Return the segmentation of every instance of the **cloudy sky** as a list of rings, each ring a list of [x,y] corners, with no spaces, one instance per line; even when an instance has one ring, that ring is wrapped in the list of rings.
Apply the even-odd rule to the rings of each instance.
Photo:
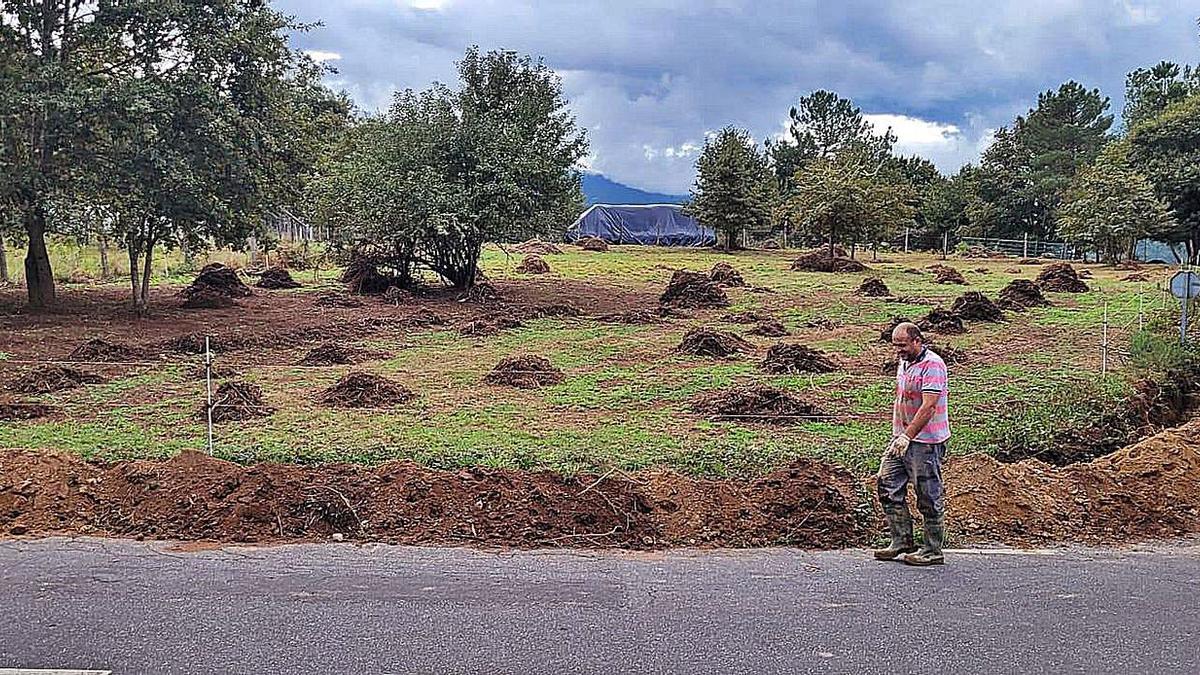
[[[1200,6],[1195,0],[822,0],[637,0],[277,0],[276,5],[300,20],[324,24],[295,38],[296,45],[336,68],[328,83],[345,90],[366,110],[385,109],[394,90],[455,81],[454,63],[472,43],[486,49],[505,48],[540,56],[561,75],[566,93],[591,143],[590,167],[623,183],[650,190],[684,193],[693,181],[695,156],[707,133],[732,122],[762,139],[781,133],[788,109],[800,95],[825,87],[853,99],[880,127],[891,126],[899,137],[899,151],[927,156],[946,172],[977,158],[995,129],[1034,104],[1037,93],[1073,78],[1112,97],[1114,113],[1119,114],[1125,72],[1165,59],[1191,63],[1200,61],[1196,22]]]

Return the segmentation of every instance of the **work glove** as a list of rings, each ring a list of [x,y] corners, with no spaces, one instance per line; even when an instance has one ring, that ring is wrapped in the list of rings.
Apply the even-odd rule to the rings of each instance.
[[[894,439],[889,447],[889,453],[897,457],[904,457],[911,442],[911,440],[906,434],[900,434]]]

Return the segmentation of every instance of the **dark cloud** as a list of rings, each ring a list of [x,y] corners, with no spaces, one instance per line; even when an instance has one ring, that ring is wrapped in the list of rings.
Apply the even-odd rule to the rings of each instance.
[[[560,74],[580,122],[589,129],[593,167],[620,181],[653,190],[684,191],[691,182],[695,149],[710,131],[730,123],[745,127],[762,139],[779,132],[786,111],[800,94],[827,87],[854,99],[865,110],[895,124],[905,150],[925,152],[947,171],[974,158],[992,130],[1031,106],[1039,92],[1072,78],[1104,90],[1118,111],[1126,71],[1164,59],[1193,62],[1200,60],[1195,21],[1200,9],[1183,2],[1138,2],[1134,0],[997,0],[987,3],[922,0],[848,0],[843,2],[650,0],[640,2],[563,0],[536,2],[509,0],[348,0],[337,3],[313,0],[285,0],[277,5],[304,21],[322,20],[324,26],[296,37],[298,47],[339,54],[331,82],[348,90],[365,109],[385,107],[393,90],[454,80],[453,63],[469,45],[512,49],[544,57]]]

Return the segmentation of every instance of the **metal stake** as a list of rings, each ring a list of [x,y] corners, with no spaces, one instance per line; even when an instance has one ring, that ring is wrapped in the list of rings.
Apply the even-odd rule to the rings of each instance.
[[[1108,348],[1108,330],[1109,326],[1108,313],[1108,304],[1105,300],[1104,311],[1103,331],[1102,354],[1102,376],[1107,374]]]
[[[210,339],[207,335],[205,338],[205,371],[207,403],[206,409],[207,417],[207,448],[209,456],[213,456],[213,416],[212,412],[213,408],[212,373],[212,355],[210,347]]]

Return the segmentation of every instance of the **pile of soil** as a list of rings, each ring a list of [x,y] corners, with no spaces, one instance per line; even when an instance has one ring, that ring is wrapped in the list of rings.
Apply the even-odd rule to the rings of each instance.
[[[772,374],[825,373],[837,371],[839,367],[824,353],[799,344],[780,343],[769,348],[764,360],[760,365],[760,369]]]
[[[766,319],[759,322],[747,332],[754,335],[770,337],[779,337],[786,336],[790,334],[787,328],[779,321],[775,319]]]
[[[1194,489],[1200,479],[1200,417],[1186,424],[1087,463],[1056,467],[1031,459],[1008,465],[982,453],[948,461],[946,479],[951,522],[954,529],[974,539],[1033,544],[1070,540],[1099,543],[1174,537],[1200,532],[1200,492]]]
[[[982,293],[977,291],[971,291],[965,293],[955,300],[951,307],[951,312],[966,320],[975,320],[993,322],[1003,321],[1003,313],[1001,309]]]
[[[831,331],[841,327],[841,322],[827,318],[815,318],[805,322],[804,327],[811,329],[818,329],[827,331]],[[890,335],[888,340],[890,341]]]
[[[865,297],[886,297],[891,296],[890,290],[881,278],[875,277],[866,277],[856,291],[857,294]]]
[[[140,349],[120,344],[111,343],[99,338],[93,338],[76,347],[68,356],[66,360],[80,362],[98,362],[113,363],[142,361],[148,358],[146,352]]]
[[[1059,262],[1044,267],[1038,275],[1036,281],[1044,290],[1051,291],[1073,293],[1087,292],[1091,289],[1081,280],[1075,270],[1069,263]]]
[[[878,522],[861,508],[861,481],[842,467],[807,458],[756,479],[698,479],[667,471],[575,475],[482,468],[436,471],[403,460],[372,466],[348,464],[305,465],[265,463],[245,466],[188,451],[166,461],[92,462],[67,454],[0,451],[0,531],[42,535],[55,533],[185,540],[264,542],[328,541],[335,532],[355,541],[376,541],[402,544],[657,549],[671,546],[840,548],[865,545],[876,533]]]
[[[848,257],[844,249],[839,246],[835,248],[832,258],[828,247],[822,247],[804,252],[792,262],[791,267],[792,271],[802,271],[836,273],[849,273],[862,272],[867,269],[862,263]]]
[[[374,374],[362,372],[352,372],[341,378],[338,382],[324,390],[319,397],[320,402],[331,406],[345,408],[390,408],[404,404],[417,397],[416,393],[399,384],[388,379]]]
[[[741,274],[728,263],[722,262],[717,262],[709,272],[709,277],[712,282],[721,287],[744,287],[746,284]]]
[[[717,358],[732,358],[743,352],[751,350],[752,345],[737,335],[732,333],[717,331],[701,327],[697,327],[688,331],[675,351],[685,354]]]
[[[292,289],[301,287],[302,285],[294,280],[287,269],[277,266],[269,269],[262,273],[255,287],[272,290],[279,289]]]
[[[538,254],[527,254],[519,265],[514,269],[517,273],[538,275],[550,272],[550,266]]]
[[[427,310],[420,310],[404,318],[403,323],[405,326],[416,327],[421,327],[442,326],[447,324],[446,318],[434,312]]]
[[[467,302],[484,305],[493,304],[500,302],[500,296],[499,292],[493,284],[488,281],[481,281],[474,284],[466,291],[458,296],[458,302]]]
[[[723,323],[748,324],[774,320],[773,316],[752,311],[747,312],[733,313],[723,315],[720,319]]]
[[[212,419],[214,423],[247,420],[272,415],[276,410],[265,404],[260,386],[241,381],[234,380],[221,383],[213,394]],[[203,420],[207,413],[206,407],[202,407],[200,415]]]
[[[936,264],[929,267],[935,274],[934,282],[938,284],[952,284],[965,285],[968,283],[958,270],[952,267]]]
[[[460,334],[466,336],[481,336],[492,335],[502,330],[524,327],[524,323],[517,317],[507,313],[498,311],[480,316],[461,326],[459,330]]]
[[[235,270],[220,263],[210,263],[201,269],[195,280],[179,294],[186,299],[185,306],[197,296],[223,296],[227,298],[249,297],[252,293],[251,289],[243,283]],[[194,302],[209,302],[198,299]]]
[[[1036,258],[1022,258],[1015,263],[1018,265],[1043,265],[1043,260]]]
[[[743,423],[759,423],[788,425],[817,420],[827,420],[828,416],[817,410],[813,405],[799,400],[787,393],[767,385],[753,385],[745,387],[736,387],[703,395],[693,401],[692,410],[716,421],[733,421]]]
[[[991,270],[984,267],[979,267],[981,268],[976,268],[971,271],[981,274],[991,274]]]
[[[382,301],[395,306],[399,306],[412,297],[412,293],[398,286],[389,286],[384,292],[381,297]]]
[[[519,355],[504,358],[484,377],[484,381],[491,384],[504,385],[527,389],[556,384],[564,380],[564,375],[562,371],[554,366],[547,358],[535,355]]]
[[[999,292],[997,305],[1001,308],[1016,311],[1022,311],[1028,308],[1050,306],[1049,301],[1044,297],[1039,286],[1031,281],[1023,279],[1015,279],[1007,285]]]
[[[961,334],[966,332],[962,317],[952,311],[948,311],[943,308],[935,308],[916,324],[924,332],[934,332],[944,334]],[[889,334],[888,342],[891,339]]]
[[[361,299],[341,293],[326,293],[317,297],[314,304],[321,307],[342,308],[356,308],[363,307],[364,303]]]
[[[88,384],[98,384],[104,381],[100,376],[71,368],[57,365],[43,365],[32,368],[8,383],[9,389],[18,393],[31,395],[52,393],[76,388]]]
[[[523,309],[523,315],[529,319],[535,319],[557,317],[578,317],[583,315],[583,312],[577,307],[568,303],[552,303],[554,304],[537,305]]]
[[[360,349],[348,348],[336,343],[328,342],[313,348],[296,364],[300,366],[314,367],[340,365],[353,365],[368,360],[375,355]]]
[[[606,241],[597,237],[584,237],[575,241],[575,244],[585,250],[589,251],[606,252],[609,247]]]
[[[681,308],[712,308],[725,307],[729,305],[729,300],[724,290],[710,279],[708,275],[701,273],[684,270],[677,270],[673,274],[664,292],[660,297],[660,303],[665,306]]]
[[[368,258],[356,257],[349,262],[339,278],[340,282],[346,285],[350,293],[373,295],[384,293],[390,286],[397,285],[394,277],[380,273],[376,264],[372,263]]]
[[[1078,277],[1081,279],[1090,279],[1093,277],[1093,273],[1089,270],[1085,269],[1078,272]]]
[[[1130,274],[1120,279],[1125,282],[1148,282],[1152,280],[1150,276],[1145,273],[1138,272],[1136,273]]]
[[[520,253],[540,255],[548,255],[563,254],[562,249],[554,243],[542,241],[538,239],[531,239],[514,246],[515,250]]]
[[[10,421],[31,420],[49,417],[56,413],[56,409],[52,406],[42,403],[18,401],[14,402],[0,402],[0,421]]]
[[[661,322],[661,317],[656,311],[647,309],[632,309],[624,312],[606,314],[595,317],[596,321],[612,324],[639,325],[653,324]]]
[[[186,297],[181,307],[185,309],[225,309],[238,306],[232,297],[210,288],[204,287],[190,292],[185,289]]]

